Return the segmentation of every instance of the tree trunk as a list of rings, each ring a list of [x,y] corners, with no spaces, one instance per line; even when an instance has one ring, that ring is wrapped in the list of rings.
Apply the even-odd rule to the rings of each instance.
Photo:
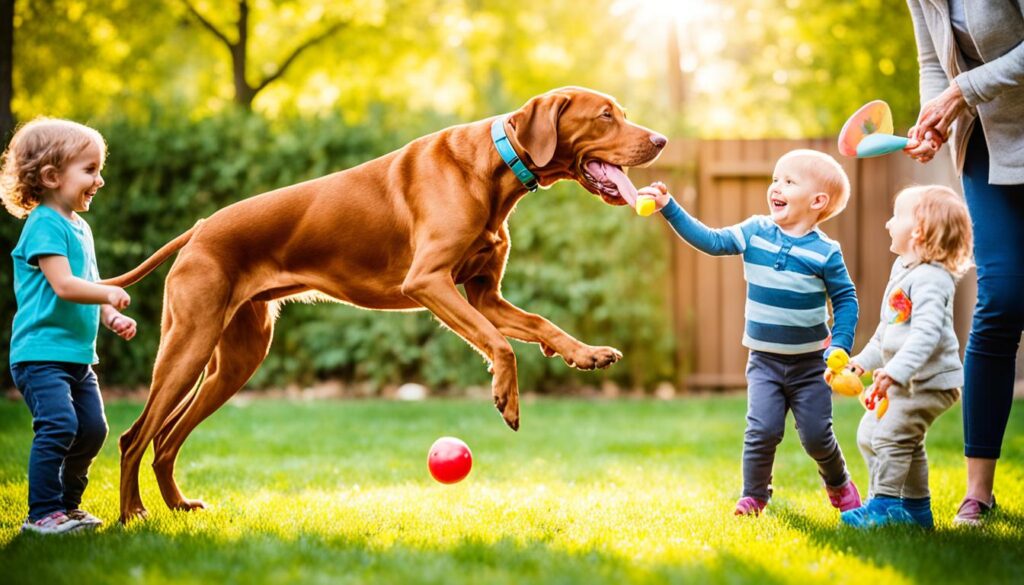
[[[246,109],[251,110],[253,100],[256,94],[253,87],[246,80],[247,60],[248,28],[249,7],[246,0],[239,0],[238,4],[237,39],[236,43],[231,46],[232,67],[235,91],[234,101]]]
[[[14,31],[13,24],[15,0],[0,0],[0,143],[5,148],[10,139],[16,124],[11,107],[11,103],[13,95],[13,59]]]
[[[197,10],[189,0],[182,0],[189,11],[198,21],[205,28],[216,37],[228,48],[231,55],[235,103],[248,110],[252,110],[252,103],[256,95],[269,84],[281,77],[296,58],[306,50],[332,36],[345,26],[343,22],[335,22],[317,34],[311,36],[294,48],[278,67],[276,71],[255,84],[250,84],[246,78],[248,34],[249,8],[247,0],[238,0],[237,40],[233,42]]]
[[[231,46],[232,63],[235,93],[234,98],[235,103],[243,107],[248,110],[251,110],[253,100],[256,94],[254,88],[247,83],[245,74],[246,68],[246,48],[244,44]]]

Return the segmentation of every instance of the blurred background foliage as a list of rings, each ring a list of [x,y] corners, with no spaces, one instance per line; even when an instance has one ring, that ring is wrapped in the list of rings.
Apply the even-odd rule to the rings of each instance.
[[[13,114],[22,122],[40,115],[67,117],[96,126],[109,141],[106,184],[86,218],[93,227],[102,275],[114,275],[134,266],[163,243],[222,206],[260,192],[354,166],[443,127],[515,109],[533,95],[564,85],[588,86],[615,95],[634,120],[674,137],[739,138],[833,136],[849,113],[868,99],[887,99],[901,128],[912,125],[918,109],[916,56],[909,16],[904,0],[521,0],[513,4],[491,0],[14,0]],[[615,345],[626,354],[625,362],[600,373],[578,373],[533,348],[516,344],[522,388],[550,392],[610,380],[625,386],[648,388],[677,376],[668,303],[668,243],[664,227],[609,208],[577,186],[564,183],[525,198],[510,220],[513,249],[503,289],[510,301],[545,316],[588,343]],[[436,388],[488,384],[484,360],[426,313],[376,314],[341,305],[296,305],[284,307],[270,357],[249,385],[265,387],[335,378],[379,387],[415,380]],[[157,346],[163,280],[170,263],[131,290],[139,338],[126,344],[105,331],[99,336],[102,376],[106,386],[145,386]],[[0,274],[0,360],[6,360],[14,303],[9,260]],[[7,215],[0,222],[0,251],[8,255],[23,224]],[[231,45],[245,47],[242,81],[255,95],[239,96]],[[244,44],[237,23],[244,8],[248,17]]]

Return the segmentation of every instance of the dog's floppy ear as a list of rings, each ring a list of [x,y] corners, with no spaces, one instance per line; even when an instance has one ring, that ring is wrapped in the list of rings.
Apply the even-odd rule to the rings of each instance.
[[[516,139],[538,168],[546,166],[552,160],[557,144],[557,133],[559,117],[571,99],[568,95],[555,93],[534,97],[510,116],[510,123],[513,127]]]

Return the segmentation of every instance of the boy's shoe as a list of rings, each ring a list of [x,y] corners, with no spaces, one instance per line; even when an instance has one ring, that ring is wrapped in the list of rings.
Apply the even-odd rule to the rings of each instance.
[[[889,525],[908,524],[915,524],[915,521],[903,506],[899,498],[881,496],[871,499],[864,505],[858,508],[843,512],[840,516],[842,523],[857,528],[869,528]]]
[[[983,516],[996,507],[996,502],[994,494],[990,503],[986,503],[977,499],[965,497],[961,504],[953,521],[954,525],[980,526],[983,521]]]
[[[862,502],[858,491],[851,478],[844,486],[837,488],[830,487],[826,483],[825,488],[832,506],[844,512],[862,507]]]
[[[904,508],[915,522],[923,528],[930,530],[934,528],[934,520],[931,507],[930,497],[922,498],[903,498],[902,503]]]
[[[767,504],[767,502],[748,496],[738,499],[733,515],[742,516],[750,515],[757,516],[763,511]]]
[[[102,520],[87,512],[81,509],[73,509],[67,511],[67,516],[74,520],[79,521],[83,529],[95,528],[104,523]]]
[[[42,534],[59,534],[73,531],[81,527],[81,522],[70,517],[63,511],[56,511],[34,522],[26,519],[21,528],[22,532],[32,532]]]

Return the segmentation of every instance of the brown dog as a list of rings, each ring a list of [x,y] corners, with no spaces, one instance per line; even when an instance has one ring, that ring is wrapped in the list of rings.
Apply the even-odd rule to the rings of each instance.
[[[500,285],[510,247],[506,218],[528,190],[499,155],[491,136],[492,119],[452,127],[415,140],[399,150],[354,168],[246,199],[221,210],[172,241],[133,271],[104,282],[124,287],[138,281],[176,251],[181,250],[167,278],[161,336],[148,400],[138,420],[121,437],[121,521],[145,514],[138,483],[139,464],[150,441],[154,441],[154,469],[164,501],[173,509],[193,509],[204,504],[184,497],[172,476],[176,457],[188,434],[241,388],[268,354],[278,301],[305,293],[378,310],[427,309],[489,360],[494,403],[511,429],[519,428],[519,410],[515,354],[506,337],[537,343],[546,356],[560,355],[568,365],[585,370],[608,367],[622,356],[615,348],[585,345],[542,317],[519,309],[502,298]],[[609,96],[580,88],[562,88],[534,98],[504,120],[504,129],[517,154],[545,187],[563,179],[573,179],[614,206],[633,202],[637,193],[620,168],[651,163],[666,143],[665,137],[626,121],[622,108]],[[189,393],[205,369],[199,390]],[[464,284],[465,298],[455,287]]]

